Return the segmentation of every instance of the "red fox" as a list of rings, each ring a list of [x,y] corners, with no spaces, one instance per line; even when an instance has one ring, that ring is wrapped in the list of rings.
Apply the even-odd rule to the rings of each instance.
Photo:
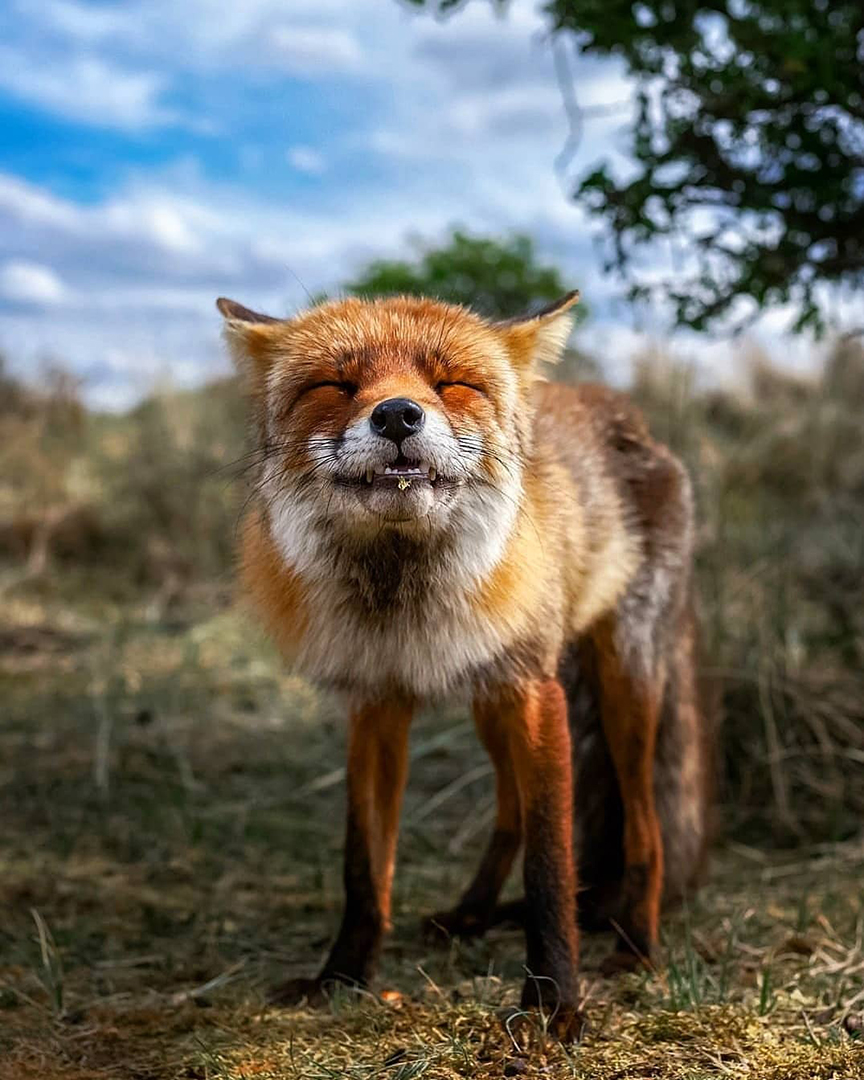
[[[459,693],[471,696],[477,731],[495,766],[498,820],[477,875],[454,909],[433,916],[429,924],[450,935],[480,933],[501,916],[497,898],[520,848],[524,847],[524,901],[517,905],[528,944],[522,1006],[554,1010],[557,1030],[566,1038],[577,1023],[577,897],[581,924],[616,928],[617,942],[610,969],[648,961],[656,948],[661,901],[681,895],[694,881],[705,847],[708,781],[705,726],[697,701],[691,597],[692,495],[686,470],[664,446],[652,440],[638,411],[625,397],[599,386],[566,386],[543,381],[544,364],[556,361],[569,335],[574,292],[539,313],[504,322],[488,321],[462,307],[416,298],[334,300],[283,321],[220,298],[229,344],[248,380],[261,458],[257,503],[247,515],[242,534],[242,582],[286,656],[314,682],[344,691],[350,704],[344,920],[319,976],[285,983],[276,995],[284,1004],[319,998],[335,983],[369,984],[387,927],[411,717],[421,703]]]

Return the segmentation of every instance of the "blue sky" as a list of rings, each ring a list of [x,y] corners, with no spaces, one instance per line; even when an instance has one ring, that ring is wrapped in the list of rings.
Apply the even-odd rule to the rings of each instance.
[[[227,370],[213,299],[222,293],[278,315],[302,307],[307,290],[335,289],[372,256],[409,253],[412,236],[441,240],[455,223],[484,235],[526,230],[586,296],[594,316],[584,332],[613,367],[640,342],[615,299],[617,284],[601,275],[589,224],[567,196],[574,175],[602,157],[627,167],[621,151],[632,89],[615,63],[580,59],[573,69],[582,106],[621,104],[619,110],[587,121],[577,155],[563,176],[554,166],[568,134],[549,41],[534,0],[513,0],[504,19],[484,0],[473,0],[457,17],[443,23],[392,0],[132,0],[0,0],[0,343],[15,370],[37,375],[46,358],[62,361],[80,373],[88,399],[97,406],[123,407],[162,380],[186,386]]]

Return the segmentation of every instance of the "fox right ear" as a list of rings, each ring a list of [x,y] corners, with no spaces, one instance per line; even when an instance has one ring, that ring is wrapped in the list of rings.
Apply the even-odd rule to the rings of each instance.
[[[519,367],[529,371],[541,364],[558,362],[572,330],[571,308],[578,303],[580,294],[575,289],[538,312],[499,323],[498,328],[504,332],[512,358]]]

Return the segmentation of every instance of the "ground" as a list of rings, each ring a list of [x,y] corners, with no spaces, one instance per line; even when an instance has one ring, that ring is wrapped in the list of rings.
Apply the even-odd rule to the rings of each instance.
[[[503,1007],[517,999],[523,955],[519,931],[503,929],[476,943],[431,953],[419,934],[421,916],[453,901],[479,856],[493,813],[491,776],[463,706],[421,717],[416,726],[395,894],[394,923],[375,993],[339,995],[324,1012],[266,1008],[265,989],[280,978],[315,971],[338,921],[343,807],[342,772],[344,730],[338,705],[287,673],[247,620],[231,606],[228,586],[186,596],[181,611],[114,598],[82,581],[8,589],[0,600],[0,765],[3,830],[0,845],[0,1078],[92,1078],[371,1078],[543,1076],[599,1078],[864,1078],[864,912],[861,843],[782,852],[717,841],[703,890],[664,922],[663,964],[656,971],[605,980],[596,969],[612,942],[604,937],[584,938],[582,984],[588,1028],[580,1046],[564,1047],[544,1038],[541,1018],[527,1047],[507,1033],[501,1022]]]

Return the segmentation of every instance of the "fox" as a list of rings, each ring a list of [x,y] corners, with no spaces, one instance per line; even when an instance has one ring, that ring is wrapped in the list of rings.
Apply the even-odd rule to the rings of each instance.
[[[240,586],[287,660],[313,683],[343,694],[349,715],[343,917],[321,972],[280,984],[272,999],[283,1005],[324,1001],[335,985],[369,986],[390,924],[392,887],[411,718],[421,706],[457,696],[470,700],[476,730],[494,766],[497,810],[494,826],[476,875],[454,907],[430,916],[426,929],[447,936],[476,936],[508,916],[523,924],[526,954],[520,1009],[543,1009],[562,1038],[574,1038],[580,1024],[577,967],[580,928],[614,929],[616,945],[603,970],[627,970],[656,958],[661,907],[685,895],[702,872],[708,831],[710,756],[705,713],[699,702],[693,586],[694,501],[688,472],[668,448],[653,439],[639,410],[625,395],[601,385],[555,383],[547,373],[567,345],[577,291],[540,310],[501,322],[432,298],[334,299],[282,320],[218,299],[228,345],[247,382],[259,475],[240,533]],[[524,899],[499,905],[500,893],[521,851]]]

